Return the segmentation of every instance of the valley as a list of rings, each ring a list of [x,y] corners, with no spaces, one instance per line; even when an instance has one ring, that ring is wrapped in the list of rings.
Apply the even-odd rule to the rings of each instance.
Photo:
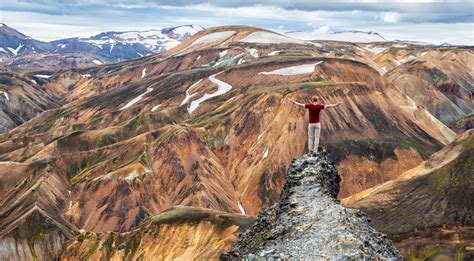
[[[54,257],[96,259],[116,257],[162,255],[164,250],[155,244],[160,240],[197,240],[190,248],[174,248],[164,259],[204,256],[214,260],[237,240],[237,231],[248,227],[261,210],[279,202],[289,166],[294,158],[305,153],[307,116],[304,110],[290,103],[289,98],[307,103],[312,95],[318,95],[323,103],[344,102],[339,108],[322,111],[321,145],[327,148],[341,178],[338,198],[347,200],[388,184],[399,184],[406,193],[393,196],[401,208],[424,208],[436,200],[425,182],[413,184],[398,181],[424,164],[431,166],[432,158],[461,141],[470,141],[470,133],[449,128],[453,124],[468,126],[474,109],[472,97],[474,52],[471,47],[447,47],[385,41],[365,43],[296,39],[267,30],[248,26],[221,26],[198,31],[175,47],[141,58],[91,67],[0,73],[0,80],[0,199],[0,259],[48,259]],[[405,217],[400,209],[393,210],[390,204],[365,196],[350,206],[363,209],[374,221],[375,227],[388,235],[401,248],[418,229],[394,230]],[[409,226],[420,228],[432,221],[416,212]],[[414,186],[426,201],[403,201],[403,195],[412,194]],[[463,162],[467,164],[472,155],[472,147],[467,145]],[[465,202],[461,206],[467,218],[474,208]],[[455,198],[469,197],[467,189],[456,190]],[[469,181],[469,166],[465,166],[460,182]],[[437,215],[437,225],[452,219],[444,215]],[[462,226],[469,230],[471,220],[463,219]],[[456,204],[446,212],[458,212]],[[423,235],[430,241],[431,233]],[[201,235],[192,239],[191,234]]]

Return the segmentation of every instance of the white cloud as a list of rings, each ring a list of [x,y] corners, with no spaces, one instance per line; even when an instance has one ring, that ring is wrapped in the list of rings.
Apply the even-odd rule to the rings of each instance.
[[[389,13],[384,13],[383,16],[382,20],[385,22],[393,23],[394,22],[398,22],[399,20],[399,14],[394,12],[387,12]]]

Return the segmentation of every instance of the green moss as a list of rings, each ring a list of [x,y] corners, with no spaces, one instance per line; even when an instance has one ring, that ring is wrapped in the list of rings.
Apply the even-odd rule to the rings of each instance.
[[[405,259],[409,261],[423,261],[429,258],[435,254],[440,250],[440,247],[438,245],[437,247],[425,249],[420,250],[416,251],[410,253],[405,256]]]
[[[98,249],[99,245],[99,240],[95,240],[92,242],[94,242],[92,246],[86,253],[83,260],[89,260],[89,259],[95,252]]]
[[[221,242],[221,239],[214,239],[211,243],[211,245],[215,247],[216,246]]]
[[[432,82],[437,83],[443,81],[450,79],[449,78],[445,73],[440,70],[436,68],[430,68],[426,67],[426,71],[429,75],[431,79]]]
[[[131,237],[126,241],[125,248],[124,253],[125,251],[125,256],[134,256],[140,244],[141,240],[141,235],[139,232],[135,232],[129,236]]]
[[[143,117],[144,116],[141,115],[134,117],[132,120],[131,119],[127,125],[127,127],[130,127],[132,129],[136,129],[141,126],[141,125],[143,122]]]
[[[90,232],[87,231],[87,232],[79,234],[76,239],[78,239],[76,240],[80,243],[82,243],[84,240],[89,239],[90,235]]]
[[[104,160],[99,160],[96,162],[89,165],[87,165],[83,168],[76,174],[72,177],[70,181],[71,185],[74,185],[81,181],[82,181],[83,176],[89,171],[93,169],[104,162],[104,161],[111,160],[112,160],[118,157],[117,156]]]
[[[107,238],[102,244],[101,248],[106,250],[107,256],[109,260],[113,254],[113,250],[112,248],[114,240],[114,236],[113,233],[109,233]]]
[[[458,247],[455,254],[457,256],[455,256],[457,260],[458,261],[462,261],[462,258],[465,247],[466,246],[462,245]]]
[[[461,154],[452,161],[439,169],[435,170],[431,175],[432,178],[428,179],[428,185],[433,194],[437,195],[437,194],[442,193],[446,195],[446,199],[454,205],[462,208],[467,207],[469,210],[472,206],[472,198],[474,198],[474,179],[472,179],[472,171],[474,168],[474,161],[472,160],[474,157],[474,132],[471,132],[468,137],[459,144],[457,144],[463,146]]]

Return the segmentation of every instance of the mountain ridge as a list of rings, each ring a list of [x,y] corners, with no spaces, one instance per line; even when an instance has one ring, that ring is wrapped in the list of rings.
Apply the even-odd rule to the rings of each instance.
[[[48,42],[40,41],[27,36],[4,24],[0,28],[0,62],[9,70],[28,70],[41,68],[46,69],[63,69],[65,64],[67,68],[80,68],[114,62],[133,59],[165,51],[179,44],[183,41],[204,28],[197,25],[184,25],[158,29],[154,29],[143,31],[113,31],[103,32],[93,36],[84,38],[76,37],[55,40]],[[88,61],[86,59],[80,60],[81,53],[84,58],[91,55],[93,58]]]
[[[257,218],[257,222],[249,229],[240,235],[238,241],[225,253],[221,256],[221,260],[242,260],[269,259],[297,260],[318,258],[335,259],[401,259],[400,255],[391,242],[386,236],[375,231],[371,226],[370,221],[362,211],[350,211],[342,207],[336,198],[339,191],[340,178],[334,164],[329,160],[327,151],[323,148],[316,156],[304,155],[294,159],[288,169],[287,176],[280,201],[273,206],[262,211]]]

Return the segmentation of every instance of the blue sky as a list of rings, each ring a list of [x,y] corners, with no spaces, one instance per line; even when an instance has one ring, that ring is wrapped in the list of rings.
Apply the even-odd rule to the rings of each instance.
[[[101,0],[9,0],[0,2],[0,21],[32,37],[43,40],[51,40],[77,36],[86,37],[105,31],[117,31],[159,29],[165,27],[187,24],[195,24],[207,27],[238,24],[257,26],[281,32],[298,30],[316,32],[321,34],[349,30],[374,31],[389,39],[414,40],[440,44],[445,42],[474,45],[474,1],[437,1],[425,0],[411,1],[407,0],[317,1],[293,1],[289,0],[255,1],[163,0]]]

